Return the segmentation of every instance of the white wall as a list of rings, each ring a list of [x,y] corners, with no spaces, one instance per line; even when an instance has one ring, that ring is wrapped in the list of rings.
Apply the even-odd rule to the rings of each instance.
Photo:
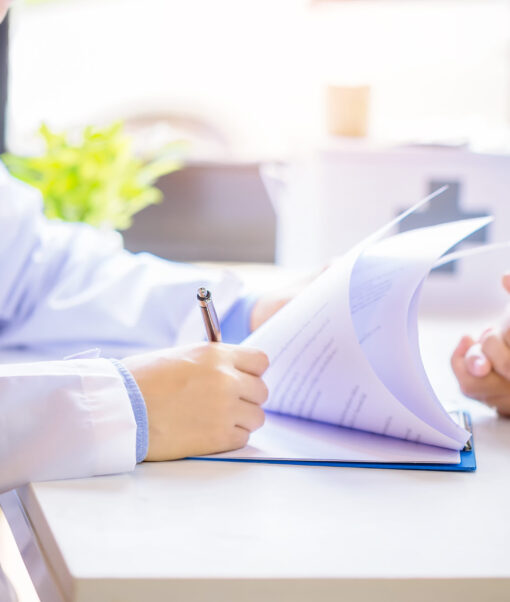
[[[507,0],[381,0],[314,4],[302,0],[59,0],[49,3],[16,6],[12,26],[12,74],[9,141],[14,150],[31,149],[32,133],[43,119],[56,127],[65,127],[140,110],[160,109],[197,114],[219,125],[229,136],[236,157],[257,157],[283,153],[322,134],[324,83],[361,81],[373,84],[372,133],[380,137],[458,135],[508,136],[510,116],[510,4]]]

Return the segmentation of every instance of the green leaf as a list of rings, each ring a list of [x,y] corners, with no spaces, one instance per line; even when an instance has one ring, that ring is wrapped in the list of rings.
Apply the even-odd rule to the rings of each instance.
[[[11,154],[3,154],[4,163],[13,176],[39,189],[43,197],[46,216],[69,221],[81,221],[96,226],[108,225],[117,229],[127,229],[131,224],[133,215],[147,206],[161,201],[162,193],[154,184],[159,178],[182,167],[184,155],[187,149],[182,140],[166,146],[147,162],[133,155],[131,138],[125,134],[123,124],[116,122],[104,128],[88,126],[81,132],[80,139],[74,144],[70,142],[66,133],[52,132],[46,124],[41,125],[39,132],[45,144],[45,153],[36,157],[24,157]]]

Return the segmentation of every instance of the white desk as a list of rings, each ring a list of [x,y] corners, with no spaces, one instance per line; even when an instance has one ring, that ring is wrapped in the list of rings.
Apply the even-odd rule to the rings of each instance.
[[[5,508],[42,602],[166,601],[179,602],[326,601],[431,602],[510,600],[510,421],[497,420],[491,411],[465,401],[472,408],[478,469],[474,474],[216,463],[193,461],[141,465],[133,474],[73,481],[33,484],[19,491],[19,503],[11,497]],[[446,400],[459,398],[453,378],[447,370],[449,353],[462,327],[461,323],[426,323],[423,333],[426,362],[434,386]],[[18,520],[23,509],[29,522]]]

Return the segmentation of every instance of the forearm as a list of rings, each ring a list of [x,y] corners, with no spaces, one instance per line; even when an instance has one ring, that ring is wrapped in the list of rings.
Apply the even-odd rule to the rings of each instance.
[[[218,271],[206,271],[190,266],[169,262],[147,254],[133,255],[121,249],[112,249],[102,234],[94,229],[70,224],[56,224],[48,223],[44,226],[48,243],[26,258],[24,271],[16,285],[15,295],[19,300],[0,336],[0,346],[22,346],[52,348],[63,355],[85,347],[99,346],[104,354],[122,356],[138,351],[171,346],[201,338],[202,329],[195,299],[197,287],[204,285],[214,289],[220,316],[230,307],[240,288],[240,283]]]
[[[207,270],[163,260],[148,254],[135,255],[123,250],[120,236],[114,232],[106,233],[82,224],[48,220],[42,214],[42,202],[38,192],[11,178],[0,163],[0,272],[2,276],[0,290],[0,347],[43,347],[61,356],[92,346],[99,346],[104,354],[123,356],[131,352],[164,347],[199,340],[203,331],[194,297],[199,286],[206,286],[214,291],[216,304],[220,318],[227,312],[239,294],[242,285],[233,277],[218,270]]]

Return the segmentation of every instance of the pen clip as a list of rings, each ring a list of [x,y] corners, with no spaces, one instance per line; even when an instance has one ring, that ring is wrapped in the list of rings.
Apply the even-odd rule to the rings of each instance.
[[[200,287],[197,292],[197,298],[206,330],[207,339],[211,342],[221,342],[221,333],[220,324],[215,309],[210,291],[203,287]]]

